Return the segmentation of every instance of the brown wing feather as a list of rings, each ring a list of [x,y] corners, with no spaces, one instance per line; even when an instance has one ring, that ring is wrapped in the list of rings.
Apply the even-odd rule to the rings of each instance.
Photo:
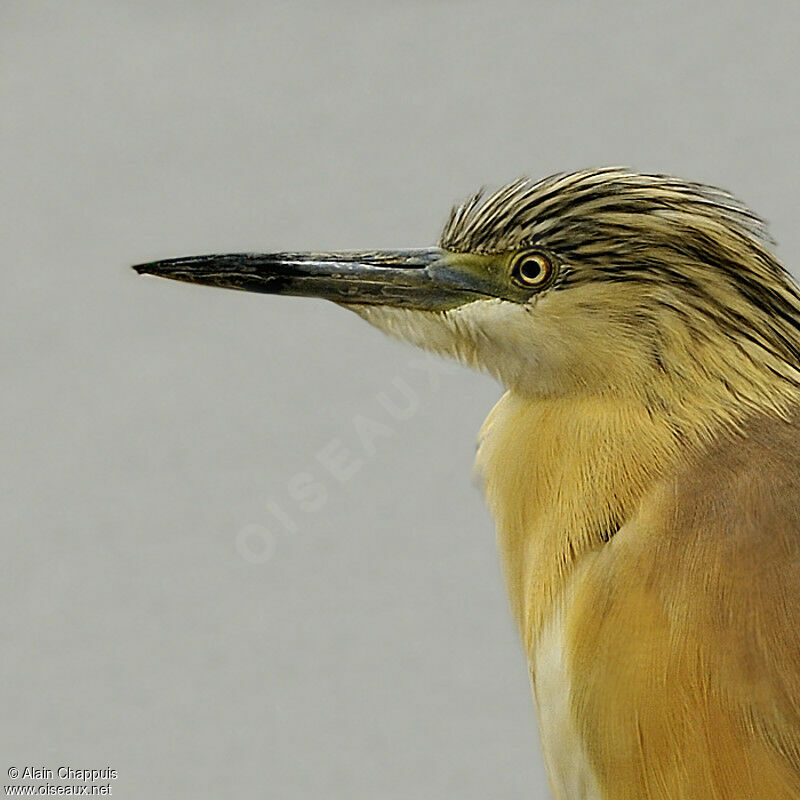
[[[649,495],[636,515],[589,564],[569,614],[568,640],[574,711],[607,800],[660,800],[772,798],[800,798],[800,424],[797,417],[789,421],[759,419],[717,444],[701,461]]]

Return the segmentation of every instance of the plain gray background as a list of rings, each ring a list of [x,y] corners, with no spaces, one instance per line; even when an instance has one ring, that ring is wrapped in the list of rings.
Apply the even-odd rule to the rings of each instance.
[[[767,218],[788,266],[800,265],[798,146],[800,142],[800,5],[796,2],[260,2],[3,2],[0,6],[2,137],[2,494],[0,784],[9,766],[117,768],[114,796],[136,798],[545,798],[547,792],[522,654],[509,619],[490,520],[470,476],[476,431],[500,391],[489,379],[459,369],[421,369],[414,350],[385,338],[333,304],[219,291],[136,277],[127,264],[180,254],[235,250],[423,246],[433,243],[451,204],[481,185],[614,162],[677,174],[729,187]],[[320,463],[318,454],[347,447],[355,474],[341,483]],[[367,444],[358,437],[365,418],[383,427]],[[387,399],[407,406],[401,420],[387,412]]]

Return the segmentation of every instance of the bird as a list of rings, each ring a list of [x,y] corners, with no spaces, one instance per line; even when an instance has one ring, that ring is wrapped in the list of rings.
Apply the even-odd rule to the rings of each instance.
[[[735,800],[800,798],[800,290],[776,255],[764,221],[730,193],[706,184],[622,167],[602,167],[516,180],[493,191],[481,190],[452,209],[436,247],[374,251],[251,253],[178,257],[135,266],[140,273],[244,291],[322,298],[335,302],[391,336],[491,374],[505,390],[480,430],[476,466],[494,523],[510,606],[526,658],[550,790],[556,800]]]

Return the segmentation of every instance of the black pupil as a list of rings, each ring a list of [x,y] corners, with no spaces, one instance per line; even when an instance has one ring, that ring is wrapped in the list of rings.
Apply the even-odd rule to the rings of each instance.
[[[528,282],[536,282],[541,279],[545,270],[544,264],[538,258],[526,258],[521,261],[518,267],[519,273],[521,278]]]

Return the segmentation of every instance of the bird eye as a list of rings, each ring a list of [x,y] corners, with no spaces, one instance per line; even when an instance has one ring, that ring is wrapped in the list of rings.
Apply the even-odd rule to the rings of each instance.
[[[555,272],[553,263],[549,257],[543,253],[538,252],[524,252],[516,257],[512,265],[511,277],[514,282],[524,288],[534,288],[541,289],[549,283]]]

